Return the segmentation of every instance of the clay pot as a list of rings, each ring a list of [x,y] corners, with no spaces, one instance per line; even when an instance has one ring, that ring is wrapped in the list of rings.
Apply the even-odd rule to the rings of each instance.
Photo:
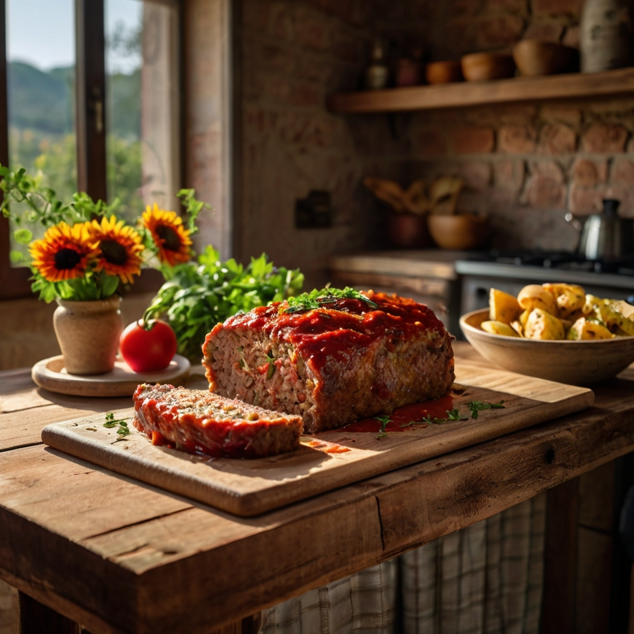
[[[427,226],[427,216],[422,214],[402,213],[393,212],[388,215],[388,219],[387,226],[389,243],[393,246],[399,248],[424,248],[432,245]]]
[[[512,53],[516,64],[522,76],[540,76],[577,71],[578,67],[579,52],[575,49],[561,44],[533,39],[528,39],[518,42],[513,48]]]
[[[490,228],[487,218],[471,214],[460,214],[458,215],[429,215],[428,220],[429,231],[434,242],[442,249],[457,250],[473,250],[485,247],[490,236]]]
[[[581,14],[580,33],[581,72],[598,72],[606,70],[630,66],[634,63],[634,0],[586,0]]]
[[[464,80],[462,73],[461,63],[458,61],[437,61],[428,63],[425,68],[425,74],[427,82],[432,85],[437,84],[459,82]]]
[[[513,77],[515,72],[515,63],[511,54],[497,53],[475,53],[466,55],[461,58],[461,67],[464,78],[468,81],[486,81]]]
[[[62,353],[66,373],[77,375],[91,375],[107,373],[114,368],[120,338],[123,328],[123,322],[120,310],[121,299],[118,295],[104,300],[86,301],[77,301],[57,300],[58,305],[53,317],[54,328]]]

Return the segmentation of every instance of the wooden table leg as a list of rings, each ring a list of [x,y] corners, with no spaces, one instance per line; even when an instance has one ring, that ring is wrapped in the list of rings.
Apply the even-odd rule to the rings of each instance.
[[[575,634],[575,600],[577,561],[577,534],[579,503],[579,477],[551,489],[547,493],[546,528],[544,558],[544,586],[543,593],[541,634]]]
[[[19,612],[20,634],[80,634],[80,629],[77,624],[37,601],[22,592],[19,592]]]

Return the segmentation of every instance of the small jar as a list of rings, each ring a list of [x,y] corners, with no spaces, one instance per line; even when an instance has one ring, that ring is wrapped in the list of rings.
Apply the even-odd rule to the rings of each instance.
[[[365,88],[371,90],[382,89],[387,87],[389,78],[389,70],[386,62],[384,45],[381,39],[377,39],[374,43],[372,51],[371,63],[367,68],[365,74]]]
[[[418,60],[410,58],[402,58],[398,60],[397,66],[395,83],[397,87],[402,87],[415,86],[421,84],[421,65]]]

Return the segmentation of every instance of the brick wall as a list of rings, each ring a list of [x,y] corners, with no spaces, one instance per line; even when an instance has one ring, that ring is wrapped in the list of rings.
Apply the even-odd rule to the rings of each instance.
[[[363,0],[243,0],[240,34],[242,45],[242,97],[241,226],[237,254],[243,260],[265,251],[276,263],[301,268],[308,278],[307,287],[324,283],[326,258],[333,253],[381,245],[381,224],[383,216],[360,181],[368,172],[398,179],[403,176],[409,143],[395,139],[385,116],[343,117],[326,112],[325,97],[332,92],[358,89],[377,17],[371,3]],[[295,201],[306,197],[311,190],[330,191],[335,212],[332,228],[296,229],[294,223]]]
[[[462,176],[467,186],[460,202],[461,210],[489,214],[495,229],[494,246],[512,248],[540,246],[555,249],[573,249],[578,234],[564,219],[567,210],[581,217],[600,210],[602,198],[609,196],[621,199],[621,213],[634,218],[634,100],[617,100],[511,105],[409,114],[405,133],[410,143],[407,181],[425,175],[456,174]],[[441,3],[411,2],[392,3],[386,29],[395,41],[411,41],[416,33],[424,45],[426,60],[457,59],[464,53],[487,50],[508,50],[519,39],[535,37],[578,47],[581,0],[447,0]]]

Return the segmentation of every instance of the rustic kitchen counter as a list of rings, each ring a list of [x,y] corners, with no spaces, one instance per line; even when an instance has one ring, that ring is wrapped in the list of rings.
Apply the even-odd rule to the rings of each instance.
[[[129,407],[130,399],[89,399],[51,394],[35,388],[26,369],[0,374],[0,576],[22,592],[24,632],[70,631],[64,618],[53,619],[45,606],[81,624],[94,634],[119,632],[168,633],[179,631],[206,633],[221,626],[228,632],[241,619],[288,598],[386,560],[409,549],[479,521],[553,487],[555,498],[563,483],[634,450],[634,368],[630,367],[618,379],[596,389],[595,406],[578,413],[354,484],[254,518],[239,518],[119,475],[44,446],[39,439],[42,427],[48,423]],[[558,585],[559,602],[549,607],[551,623],[565,623],[569,606],[565,587]],[[455,343],[457,358],[491,367],[466,344]],[[565,571],[555,570],[558,577],[546,576],[546,583],[571,582]]]

